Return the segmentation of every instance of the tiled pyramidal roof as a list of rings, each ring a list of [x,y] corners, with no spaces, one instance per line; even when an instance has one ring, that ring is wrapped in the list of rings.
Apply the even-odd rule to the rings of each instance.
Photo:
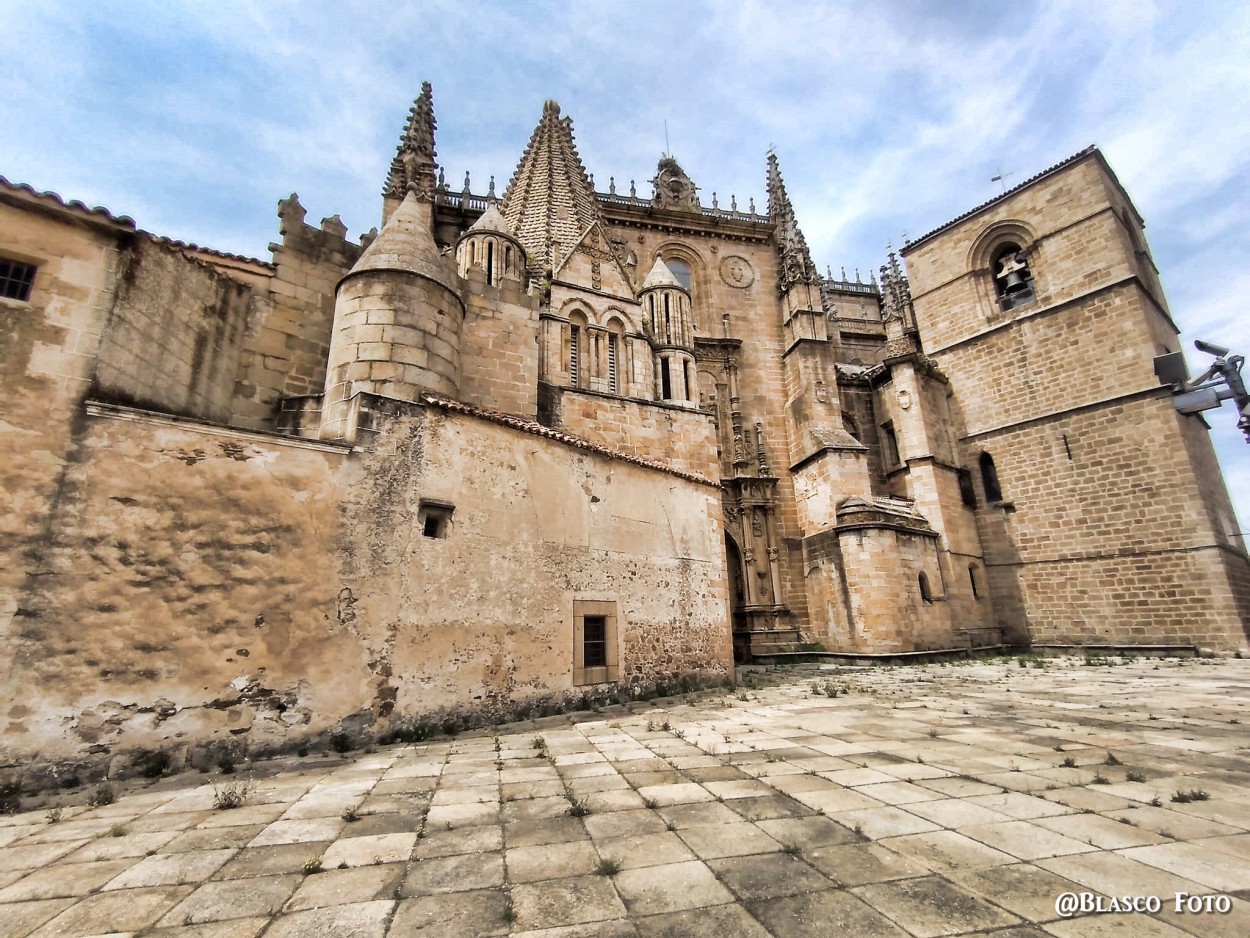
[[[769,217],[775,225],[780,264],[780,286],[783,291],[797,282],[817,284],[822,283],[822,277],[813,262],[805,239],[798,226],[796,216],[780,173],[778,161],[774,153],[769,153],[767,175],[768,211]]]
[[[561,118],[559,104],[550,100],[545,103],[541,119],[529,142],[503,198],[501,214],[526,251],[532,263],[546,270],[555,270],[576,246],[599,215],[593,191],[574,143],[571,118]]]

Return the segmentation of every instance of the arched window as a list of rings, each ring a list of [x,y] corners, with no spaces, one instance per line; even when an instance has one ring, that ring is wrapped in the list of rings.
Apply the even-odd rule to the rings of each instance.
[[[665,258],[665,264],[688,293],[692,291],[692,275],[690,265],[682,259],[674,257]]]
[[[975,563],[968,566],[968,573],[972,595],[974,599],[978,600],[981,598],[977,578],[977,569]]]
[[[486,280],[488,285],[494,285],[495,281],[495,244],[493,240],[489,240],[486,246]]]
[[[996,293],[1001,307],[1006,311],[1031,302],[1034,298],[1033,279],[1025,253],[1017,244],[1010,242],[999,247],[993,254],[991,268]]]
[[[921,598],[924,603],[929,604],[933,603],[933,598],[927,576],[923,571],[918,576],[918,585]]]
[[[987,502],[994,503],[1002,501],[1002,492],[993,457],[987,451],[980,454],[979,463],[982,480]]]

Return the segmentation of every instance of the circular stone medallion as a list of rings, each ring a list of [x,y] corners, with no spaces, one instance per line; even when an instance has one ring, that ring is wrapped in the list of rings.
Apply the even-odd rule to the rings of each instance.
[[[729,286],[737,288],[745,288],[751,286],[755,277],[753,269],[745,258],[735,255],[730,255],[723,258],[719,266],[719,271],[722,278]]]

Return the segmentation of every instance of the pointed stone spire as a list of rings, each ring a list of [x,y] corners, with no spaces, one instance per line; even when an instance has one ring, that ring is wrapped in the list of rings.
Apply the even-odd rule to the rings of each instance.
[[[657,257],[653,266],[643,282],[641,289],[645,290],[660,287],[666,287],[677,288],[687,293],[686,289],[679,281],[661,258]]]
[[[575,147],[571,119],[561,117],[559,104],[547,100],[540,119],[503,197],[502,215],[537,267],[555,270],[575,248],[592,224],[599,219],[599,213],[586,172]]]
[[[777,246],[780,260],[779,287],[783,293],[796,283],[820,283],[820,275],[812,260],[806,241],[798,226],[794,211],[785,189],[776,155],[770,152],[768,158],[767,190],[768,194],[768,216],[776,227]]]
[[[889,251],[887,263],[880,268],[883,315],[886,321],[898,320],[908,327],[912,321],[912,300],[908,280],[902,271],[895,251]]]
[[[383,193],[386,198],[402,200],[408,192],[414,192],[420,201],[432,201],[435,189],[435,120],[433,110],[431,85],[428,81],[423,83],[421,92],[410,110],[406,126],[389,170]]]

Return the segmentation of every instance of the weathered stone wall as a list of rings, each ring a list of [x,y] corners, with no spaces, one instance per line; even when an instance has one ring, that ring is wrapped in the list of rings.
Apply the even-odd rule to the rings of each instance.
[[[101,394],[158,410],[223,422],[229,419],[236,370],[248,320],[251,289],[175,248],[139,235],[123,246],[115,300],[99,347],[96,380]]]
[[[466,279],[467,308],[461,332],[460,398],[472,404],[532,418],[536,416],[539,373],[539,327],[537,298],[527,295],[524,284],[514,279],[506,279],[496,285],[486,285],[484,271],[472,267]]]
[[[319,229],[303,223],[303,209],[285,200],[281,205],[282,243],[270,245],[274,262],[262,287],[258,287],[248,332],[239,360],[234,391],[232,424],[253,429],[272,429],[281,398],[323,393],[333,323],[335,287],[359,257],[362,247],[345,239],[346,231],[335,217],[323,220]],[[232,276],[251,281],[256,277],[232,272]]]
[[[344,522],[368,535],[344,560],[344,583],[352,589],[357,628],[374,637],[371,646],[388,665],[397,714],[473,705],[499,709],[514,700],[573,690],[573,599],[617,602],[619,668],[624,680],[642,683],[653,676],[696,672],[725,674],[731,660],[723,549],[714,521],[720,510],[717,489],[566,446],[476,418],[429,409],[425,418],[399,417],[383,433],[374,452],[357,464]],[[454,506],[450,534],[444,539],[420,537],[413,524],[422,497]],[[404,482],[411,464],[423,466],[415,483]]]
[[[731,663],[723,547],[713,519],[720,507],[717,488],[614,459],[479,417],[375,400],[370,449],[350,453],[343,447],[216,428],[107,405],[90,405],[46,526],[47,548],[38,579],[26,585],[0,684],[6,723],[0,762],[81,763],[89,772],[120,767],[141,750],[174,750],[176,766],[184,753],[281,747],[338,728],[384,730],[391,719],[453,714],[458,720],[506,716],[530,702],[560,703],[590,689],[573,685],[573,600],[615,602],[618,613],[617,659],[624,688],[684,676],[722,680]],[[455,507],[446,537],[425,537],[420,519],[424,499]]]
[[[659,461],[675,469],[711,480],[719,479],[720,470],[717,458],[715,425],[711,416],[703,412],[657,402],[648,403],[576,389],[552,389],[555,396],[554,426],[618,452]]]
[[[887,527],[856,528],[833,529],[805,539],[813,612],[821,612],[830,624],[821,639],[829,650],[866,653],[901,652],[952,647],[954,641],[936,538]],[[921,572],[927,577],[931,600],[923,601],[918,584]]]
[[[98,347],[114,297],[117,231],[113,225],[75,222],[0,200],[0,253],[38,266],[29,302],[0,298],[0,459],[0,490],[6,503],[0,517],[0,645],[8,647],[25,620],[22,599],[27,583],[45,570],[50,514],[78,433],[79,403],[90,389]]]
[[[1211,528],[1204,505],[1208,483],[1194,471],[1177,425],[1183,421],[1168,399],[1151,395],[974,438],[976,446],[993,453],[1008,509],[990,504],[978,511],[988,566],[1019,566],[1019,574],[996,587],[994,601],[1002,616],[1023,605],[1033,642],[1128,642],[1140,644],[1192,644],[1229,651],[1245,646],[1246,635],[1224,564],[1237,565],[1236,549]],[[1003,595],[1003,588],[1021,591],[1018,596]]]
[[[218,430],[102,407],[99,415],[85,417],[48,526],[49,549],[40,576],[25,589],[20,629],[13,634],[2,682],[7,716],[3,761],[87,758],[100,763],[131,747],[163,748],[243,736],[253,746],[281,741],[293,729],[305,733],[359,708],[364,656],[357,643],[335,620],[336,473],[344,454],[328,447]]]

